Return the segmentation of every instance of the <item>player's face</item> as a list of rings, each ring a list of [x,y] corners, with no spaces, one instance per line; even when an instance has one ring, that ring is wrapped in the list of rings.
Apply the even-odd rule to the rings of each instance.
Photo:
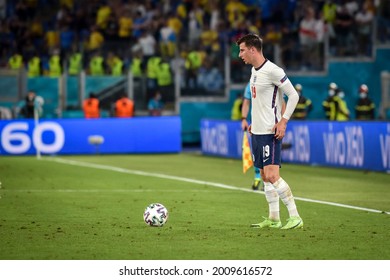
[[[240,49],[239,56],[244,62],[246,64],[251,64],[251,53],[252,53],[251,49],[247,47],[245,43],[241,43],[239,46]]]

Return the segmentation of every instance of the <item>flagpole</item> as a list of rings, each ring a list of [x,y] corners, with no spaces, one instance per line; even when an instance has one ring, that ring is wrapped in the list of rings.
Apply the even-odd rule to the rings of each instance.
[[[39,116],[37,108],[34,108],[34,121],[35,129],[39,128],[38,127],[39,121]],[[39,145],[36,145],[36,157],[38,160],[41,159],[41,154]],[[38,142],[37,144],[39,144]]]

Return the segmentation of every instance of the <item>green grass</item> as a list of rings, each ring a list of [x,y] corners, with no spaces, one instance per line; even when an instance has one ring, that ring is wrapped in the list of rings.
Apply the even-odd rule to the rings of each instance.
[[[208,185],[87,167],[71,165],[52,161],[53,157],[37,160],[32,157],[0,157],[0,180],[2,184],[0,191],[0,260],[34,259],[51,260],[63,259],[140,260],[200,260],[249,259],[288,260],[292,259],[335,260],[345,259],[390,260],[390,215],[298,200],[304,198],[333,202],[390,212],[390,175],[351,170],[284,164],[280,174],[291,185],[299,211],[305,222],[305,228],[301,230],[285,231],[273,229],[250,229],[250,224],[261,220],[262,215],[266,216],[268,208],[263,193],[224,189]],[[208,157],[184,153],[168,155],[67,156],[62,159],[122,168],[128,170],[137,170],[230,185],[249,190],[254,175],[252,170],[243,175],[240,160]],[[144,207],[153,202],[161,202],[168,208],[171,217],[163,228],[153,228],[146,225],[142,218]],[[281,203],[281,214],[283,221],[288,217],[285,207]]]

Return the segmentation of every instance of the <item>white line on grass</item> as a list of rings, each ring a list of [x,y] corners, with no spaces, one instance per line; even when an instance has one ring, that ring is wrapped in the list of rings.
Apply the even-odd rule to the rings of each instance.
[[[162,190],[154,189],[5,189],[4,192],[27,193],[45,193],[49,192],[66,193],[101,193],[106,192],[110,193],[114,192],[123,193],[138,193],[153,192],[160,191]],[[169,189],[171,190],[164,190],[164,192],[177,193],[186,193],[190,192],[197,193],[208,193],[215,192],[217,191],[202,190],[198,189],[184,190],[175,190]]]
[[[253,190],[241,188],[224,184],[212,182],[193,179],[170,175],[133,170],[117,167],[99,164],[90,163],[72,160],[57,158],[43,158],[46,160],[54,161],[60,163],[77,166],[99,169],[106,170],[136,175],[160,178],[186,182],[196,184],[207,186],[211,186],[226,189],[257,193],[261,194],[264,192],[254,192]],[[297,200],[315,203],[334,206],[377,213],[381,213],[390,214],[390,212],[375,209],[360,207],[349,205],[331,202],[298,197],[293,197]]]

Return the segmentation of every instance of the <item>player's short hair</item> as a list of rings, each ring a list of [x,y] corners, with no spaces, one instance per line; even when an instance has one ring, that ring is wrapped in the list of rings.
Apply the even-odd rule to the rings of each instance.
[[[263,47],[263,41],[261,37],[259,35],[250,33],[252,34],[247,34],[238,39],[236,43],[238,46],[242,43],[245,43],[246,47],[251,48],[249,47],[253,47],[255,48],[259,51],[262,51]]]

